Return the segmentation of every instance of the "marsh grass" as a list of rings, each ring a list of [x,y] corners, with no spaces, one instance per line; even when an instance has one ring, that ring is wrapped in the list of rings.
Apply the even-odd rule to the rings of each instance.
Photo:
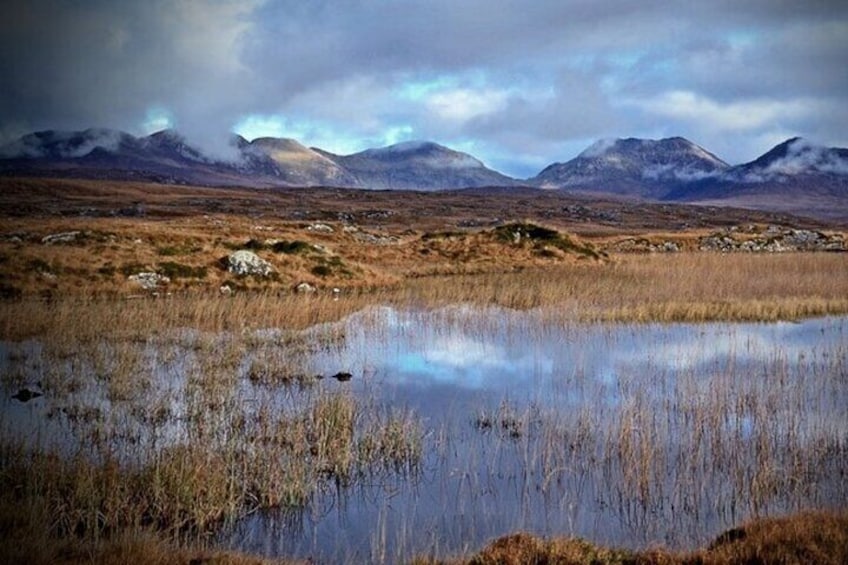
[[[563,320],[641,322],[763,321],[788,320],[848,313],[848,254],[723,255],[713,254],[675,254],[620,257],[611,264],[594,264],[507,273],[414,278],[398,285],[345,290],[340,296],[329,292],[301,295],[271,291],[246,291],[223,297],[218,292],[178,294],[165,299],[127,300],[105,296],[97,298],[71,297],[48,300],[28,298],[4,302],[0,314],[0,336],[9,340],[41,335],[57,347],[97,339],[104,334],[119,339],[184,328],[215,332],[268,328],[302,329],[313,325],[336,320],[374,304],[388,304],[400,307],[428,308],[460,303],[503,307],[521,310],[543,308],[549,317]]]
[[[5,428],[0,446],[0,514],[17,538],[58,550],[68,544],[99,544],[133,531],[150,529],[167,542],[190,546],[205,539],[224,523],[258,510],[275,507],[304,508],[316,491],[329,485],[344,489],[373,474],[389,473],[408,475],[416,472],[422,453],[422,431],[414,414],[401,410],[386,411],[367,406],[344,390],[326,390],[313,381],[290,379],[287,347],[294,359],[302,358],[304,345],[300,339],[281,339],[274,348],[248,332],[225,337],[196,333],[177,336],[107,338],[96,332],[72,336],[29,354],[14,353],[5,361],[11,368],[20,367],[23,375],[6,386],[32,378],[33,356],[50,374],[40,382],[49,402],[48,421],[33,424],[46,427],[24,437],[42,437],[33,446]],[[52,448],[51,433],[71,436]],[[279,392],[294,383],[302,389]]]
[[[421,565],[441,563],[445,565],[519,565],[529,563],[562,564],[623,565],[720,565],[771,564],[802,565],[812,563],[827,565],[838,565],[848,561],[848,515],[841,513],[805,512],[785,517],[753,520],[724,533],[707,547],[689,552],[673,552],[661,549],[632,551],[603,547],[579,538],[559,538],[545,539],[525,533],[514,534],[497,539],[469,558],[440,561],[426,558],[419,558],[413,562]]]
[[[40,451],[24,443],[5,439],[0,446],[0,508],[4,528],[54,560],[65,545],[83,544],[91,552],[132,532],[152,531],[166,543],[184,546],[206,538],[227,521],[268,507],[303,508],[320,489],[345,489],[380,473],[415,474],[429,446],[427,431],[413,413],[376,406],[343,390],[329,389],[313,378],[308,359],[318,350],[344,342],[344,330],[329,325],[307,335],[297,330],[340,319],[375,303],[422,310],[457,303],[538,310],[539,320],[557,327],[584,320],[646,321],[771,320],[848,312],[848,262],[842,254],[731,256],[685,254],[618,258],[611,263],[500,274],[417,278],[400,285],[303,296],[289,293],[179,294],[168,298],[128,300],[113,297],[7,300],[0,311],[0,333],[6,340],[38,339],[40,350],[11,350],[2,384],[8,388],[38,380],[52,403],[52,414],[67,425],[77,442],[63,451]],[[604,427],[588,412],[547,412],[509,402],[465,416],[482,434],[496,449],[476,456],[493,469],[513,455],[515,485],[554,496],[561,484],[573,489],[558,502],[566,513],[585,494],[616,510],[628,526],[648,533],[682,513],[719,513],[726,522],[803,508],[798,500],[825,502],[846,492],[819,490],[830,474],[848,466],[848,441],[826,425],[805,423],[805,411],[845,397],[839,380],[845,369],[844,350],[824,364],[807,364],[778,356],[763,370],[769,379],[748,379],[747,368],[729,367],[712,375],[710,391],[693,375],[683,375],[659,409],[634,382],[622,382],[628,398],[608,414]],[[820,380],[811,394],[792,383],[799,376]],[[494,320],[472,322],[474,332],[486,333]],[[480,492],[483,478],[468,478],[467,489]],[[532,543],[533,551],[550,551],[547,542]],[[276,329],[268,338],[256,330]],[[163,380],[180,386],[160,389]]]

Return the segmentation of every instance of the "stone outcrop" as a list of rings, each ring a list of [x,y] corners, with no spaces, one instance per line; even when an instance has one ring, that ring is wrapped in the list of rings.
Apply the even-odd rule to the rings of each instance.
[[[757,231],[753,229],[743,230],[733,228],[704,237],[699,240],[699,249],[703,251],[722,252],[778,253],[785,252],[810,251],[846,251],[844,236],[837,234],[828,234],[811,230],[784,228],[777,226],[770,226],[763,231]]]
[[[273,272],[273,268],[271,264],[254,253],[246,250],[238,250],[227,257],[227,268],[229,272],[239,276],[244,276],[251,275],[263,277],[270,276]]]
[[[681,245],[673,241],[664,241],[657,243],[641,238],[627,238],[611,245],[605,250],[608,251],[622,253],[675,253],[681,251]]]
[[[170,281],[169,277],[153,272],[141,272],[130,276],[129,275],[128,280],[138,284],[145,290],[154,290],[158,288],[161,283],[169,283]]]
[[[42,238],[41,243],[47,245],[49,245],[74,242],[81,233],[80,231],[67,231],[69,232],[64,232],[48,235]]]

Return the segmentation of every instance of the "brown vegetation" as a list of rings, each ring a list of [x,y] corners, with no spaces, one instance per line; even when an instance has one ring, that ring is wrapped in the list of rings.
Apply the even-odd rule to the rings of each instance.
[[[691,251],[699,234],[716,227],[752,221],[823,227],[803,220],[764,214],[690,207],[586,201],[560,194],[454,192],[441,195],[324,190],[274,192],[206,189],[126,183],[3,179],[0,194],[0,340],[37,339],[44,345],[43,389],[59,399],[84,386],[78,367],[85,366],[111,402],[154,428],[177,421],[190,444],[141,449],[141,459],[129,466],[115,446],[125,439],[101,411],[68,403],[64,416],[92,439],[88,451],[69,456],[33,452],[5,439],[0,448],[0,532],[23,543],[2,543],[0,562],[254,563],[253,558],[192,549],[192,544],[227,518],[264,507],[302,506],[322,480],[348,483],[367,472],[412,472],[421,457],[422,430],[412,414],[382,412],[344,395],[317,395],[283,414],[270,401],[246,417],[237,394],[238,366],[253,387],[311,387],[315,379],[300,365],[312,345],[287,332],[338,319],[376,303],[419,309],[464,303],[540,310],[548,321],[658,321],[773,320],[848,313],[848,254],[814,253],[724,255]],[[802,514],[791,518],[757,521],[729,533],[708,548],[683,555],[660,550],[636,553],[600,548],[581,540],[542,540],[522,533],[498,540],[468,563],[846,563],[848,519],[844,514]],[[147,397],[156,367],[147,366],[140,345],[161,339],[163,359],[194,350],[196,360],[185,367],[185,412],[177,418],[168,400]],[[646,442],[630,441],[630,429],[645,412],[622,414],[620,435],[604,441],[625,463],[635,494],[656,471],[654,452]],[[268,279],[236,277],[222,268],[221,259],[236,249],[250,249],[273,263],[276,273]],[[605,244],[632,233],[654,242],[674,240],[684,253],[605,254]],[[520,416],[507,411],[479,416],[478,427],[500,425],[509,441],[521,436]],[[127,277],[142,271],[156,272],[172,279],[154,293],[144,292]],[[205,333],[175,348],[168,342],[186,328],[230,335],[220,343]],[[249,329],[284,329],[281,339],[267,347],[253,342]],[[703,429],[725,414],[718,408],[692,419]],[[44,236],[69,230],[80,233],[65,243],[42,243]],[[317,286],[319,292],[299,294],[292,289],[303,281]],[[2,377],[8,389],[24,377],[11,371]],[[562,442],[551,435],[549,457]],[[769,414],[767,405],[753,403],[760,413]]]
[[[645,321],[786,320],[848,312],[848,254],[723,255],[703,253],[621,256],[610,264],[591,263],[569,266],[528,269],[509,273],[416,277],[386,287],[346,289],[338,295],[330,292],[307,294],[261,290],[225,296],[216,291],[175,294],[169,297],[130,300],[108,297],[67,296],[46,300],[34,297],[5,302],[0,310],[0,336],[8,340],[40,335],[55,342],[91,339],[101,336],[142,335],[183,327],[214,331],[272,327],[297,329],[343,317],[370,304],[391,304],[401,307],[434,307],[457,303],[496,305],[517,309],[545,308],[546,315],[575,320]]]
[[[498,539],[470,558],[445,563],[476,565],[516,565],[535,564],[564,565],[605,564],[656,565],[729,565],[765,564],[804,565],[808,564],[837,565],[848,562],[848,515],[818,512],[808,512],[786,517],[755,520],[721,534],[708,548],[686,553],[675,553],[660,549],[635,552],[600,547],[581,539],[567,538],[543,539],[524,533],[515,534]],[[421,563],[433,563],[422,559]]]

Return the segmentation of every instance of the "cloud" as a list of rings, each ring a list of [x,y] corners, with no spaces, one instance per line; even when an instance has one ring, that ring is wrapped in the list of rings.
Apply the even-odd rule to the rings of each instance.
[[[723,104],[689,91],[671,91],[661,93],[653,98],[625,102],[656,116],[693,123],[704,130],[719,130],[725,132],[742,132],[759,129],[766,125],[782,120],[803,117],[815,110],[815,106],[808,101],[800,100],[790,100],[786,101],[770,99],[744,100]]]
[[[843,141],[848,77],[843,68],[848,45],[848,4],[823,1],[754,0],[740,4],[727,0],[705,3],[607,1],[427,0],[351,2],[271,0],[154,0],[138,3],[103,0],[9,0],[0,9],[0,142],[32,130],[110,127],[138,135],[160,126],[177,127],[196,146],[227,155],[227,133],[254,116],[273,117],[285,125],[284,132],[304,132],[308,144],[328,142],[338,151],[418,138],[477,147],[484,161],[505,163],[515,171],[571,157],[600,137],[686,135],[734,162],[770,148],[759,144],[783,134],[810,136],[830,145]]]
[[[770,163],[760,173],[766,177],[777,175],[789,175],[801,173],[811,170],[842,174],[848,173],[848,161],[824,147],[814,144],[804,139],[797,139],[788,145],[786,149],[786,155]]]
[[[439,119],[461,123],[466,122],[473,118],[490,114],[504,109],[509,95],[505,91],[491,90],[454,89],[449,91],[437,92],[428,97],[426,101],[426,108]]]
[[[580,153],[579,157],[589,158],[598,157],[602,155],[615,144],[616,140],[612,138],[605,138],[597,141]]]

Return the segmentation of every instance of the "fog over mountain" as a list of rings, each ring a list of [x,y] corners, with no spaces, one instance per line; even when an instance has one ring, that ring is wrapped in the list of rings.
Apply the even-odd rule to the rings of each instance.
[[[529,179],[516,179],[497,172],[472,155],[428,141],[405,142],[344,155],[306,146],[294,139],[262,137],[249,141],[240,136],[230,136],[225,144],[229,149],[228,159],[203,152],[175,130],[164,130],[142,138],[114,130],[94,128],[75,132],[50,130],[28,134],[0,148],[0,174],[7,176],[43,176],[148,181],[170,183],[267,188],[326,186],[372,189],[429,190],[524,186],[638,199],[735,205],[772,210],[806,212],[821,216],[837,216],[848,207],[848,149],[823,147],[798,137],[785,140],[753,161],[733,166],[706,149],[680,136],[656,140],[631,138],[598,140],[569,161],[553,163]]]
[[[715,176],[727,170],[730,166],[716,156],[686,139],[677,137],[660,140],[624,139],[598,141],[569,162],[551,164],[531,180],[532,184],[547,188],[579,189],[655,199],[663,196],[672,188],[680,184]]]

